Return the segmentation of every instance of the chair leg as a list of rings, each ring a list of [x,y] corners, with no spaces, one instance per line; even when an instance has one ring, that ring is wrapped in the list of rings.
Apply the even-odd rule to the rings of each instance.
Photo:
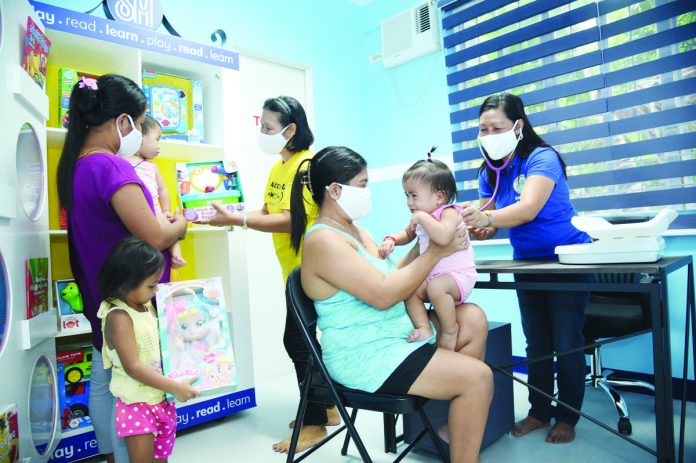
[[[295,422],[293,429],[290,446],[288,452],[286,463],[293,463],[302,424],[308,401],[309,389],[311,385],[311,376],[312,362],[310,362],[307,368],[301,393],[300,404],[299,404]]]
[[[438,453],[443,463],[449,463],[448,449],[446,449],[442,440],[433,427],[423,408],[418,409],[418,413],[426,430],[427,430],[432,442],[433,442]]]
[[[383,413],[383,425],[385,453],[397,453],[396,424],[396,415],[389,413]]]
[[[349,432],[346,432],[346,436],[345,437],[343,446],[341,450],[341,455],[345,456],[347,453],[347,451],[351,436]],[[358,409],[353,407],[350,419],[353,424],[355,423],[357,417]]]
[[[606,379],[602,378],[597,382],[597,386],[606,392],[613,401],[619,417],[618,426],[618,430],[621,434],[628,435],[632,434],[632,427],[630,421],[628,406],[622,397],[611,385],[607,383]]]

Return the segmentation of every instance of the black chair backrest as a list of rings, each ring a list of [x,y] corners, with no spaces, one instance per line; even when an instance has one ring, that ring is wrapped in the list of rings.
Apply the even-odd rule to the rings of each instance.
[[[286,296],[288,305],[293,307],[297,310],[290,312],[299,317],[298,323],[307,328],[315,324],[317,320],[317,314],[314,306],[314,302],[305,294],[301,284],[301,268],[297,266],[290,274],[288,278],[286,290]]]

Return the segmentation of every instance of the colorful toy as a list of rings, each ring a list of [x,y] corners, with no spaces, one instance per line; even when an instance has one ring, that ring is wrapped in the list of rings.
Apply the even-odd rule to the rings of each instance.
[[[62,430],[68,430],[91,426],[91,420],[89,416],[89,406],[88,402],[90,386],[90,381],[79,382],[74,384],[65,382],[64,373],[65,364],[57,363],[58,394],[59,400],[59,414]]]
[[[26,260],[25,265],[26,293],[26,313],[27,319],[33,318],[41,313],[48,311],[48,257],[41,258],[31,258]]]
[[[72,282],[67,284],[60,294],[62,299],[66,301],[74,312],[83,313],[84,307],[81,294],[77,285],[75,282]]]
[[[143,73],[143,89],[148,100],[147,113],[158,121],[162,127],[162,139],[173,139],[196,143],[202,143],[204,139],[204,131],[202,85],[201,81],[146,69]]]
[[[67,128],[68,124],[69,103],[72,90],[75,84],[82,77],[87,77],[95,79],[99,77],[98,75],[67,68],[61,68],[59,72],[59,83],[58,87],[60,92],[59,97],[60,104],[59,115],[62,127]]]
[[[158,312],[163,372],[167,377],[178,380],[195,377],[200,378],[192,384],[204,393],[218,392],[222,389],[230,390],[236,386],[236,375],[232,342],[229,327],[228,314],[225,308],[220,277],[207,279],[160,284],[156,296],[158,308],[164,308]]]
[[[75,384],[87,378],[91,375],[92,359],[92,349],[88,345],[74,350],[58,351],[56,354],[56,359],[57,363],[63,364],[65,368],[65,379],[68,383]]]
[[[209,217],[216,212],[211,203],[217,202],[224,205],[229,210],[233,212],[243,212],[245,208],[244,200],[236,164],[230,161],[176,163],[178,190],[184,216],[190,221],[195,221]]]
[[[17,408],[15,404],[11,404],[0,410],[0,463],[13,463],[18,461],[19,455],[19,432],[17,412]]]
[[[42,89],[45,83],[47,60],[51,45],[51,42],[31,17],[28,16],[23,57],[23,68]]]

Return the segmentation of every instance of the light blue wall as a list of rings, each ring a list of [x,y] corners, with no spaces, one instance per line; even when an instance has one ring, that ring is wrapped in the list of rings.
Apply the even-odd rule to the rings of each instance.
[[[373,213],[363,223],[378,239],[403,227],[409,221],[399,180],[403,166],[423,157],[431,145],[438,145],[438,155],[451,154],[449,112],[443,51],[387,71],[381,63],[369,64],[369,56],[380,52],[380,22],[411,6],[418,4],[423,0],[375,0],[364,8],[343,0],[267,0],[263,1],[235,0],[161,0],[165,15],[184,38],[210,44],[210,33],[219,27],[228,34],[228,47],[311,66],[313,75],[315,150],[331,144],[344,144],[363,154],[372,168],[391,173],[387,180],[373,183]],[[484,307],[491,320],[509,321],[513,322],[513,349],[515,355],[524,356],[524,338],[521,333],[515,292],[475,290],[472,299]],[[648,373],[653,370],[650,338],[641,337],[605,349],[606,366]],[[680,378],[683,359],[685,275],[681,273],[670,280],[673,374]],[[696,237],[667,237],[667,255],[695,254]],[[478,259],[510,258],[512,253],[509,244],[475,246]],[[82,12],[94,8],[95,0],[51,1],[44,2]]]

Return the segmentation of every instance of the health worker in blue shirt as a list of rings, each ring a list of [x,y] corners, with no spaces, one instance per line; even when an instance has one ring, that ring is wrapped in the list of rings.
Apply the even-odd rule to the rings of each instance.
[[[470,204],[464,205],[462,215],[474,238],[484,240],[493,237],[499,228],[508,228],[514,260],[556,260],[555,246],[589,242],[591,237],[572,226],[571,219],[576,213],[571,203],[566,176],[566,165],[559,153],[535,132],[525,113],[523,102],[518,96],[504,93],[488,97],[482,104],[479,113],[479,144],[484,160],[478,176],[481,210]],[[583,327],[589,292],[555,291],[550,284],[548,291],[517,290],[522,324],[527,343],[526,351],[527,359],[571,350],[584,345]],[[512,430],[513,436],[522,436],[536,429],[548,427],[553,418],[554,422],[545,439],[550,443],[566,443],[573,440],[579,415],[560,405],[554,406],[549,399],[529,389],[530,410],[527,417],[516,424]],[[559,356],[557,360],[558,399],[578,409],[582,406],[585,384],[585,360],[583,350]],[[553,358],[529,364],[528,383],[552,396],[554,390]],[[549,282],[549,276],[541,274],[518,274],[514,280],[525,282]],[[593,276],[579,275],[553,276],[555,282],[562,278],[567,282],[589,281]]]

